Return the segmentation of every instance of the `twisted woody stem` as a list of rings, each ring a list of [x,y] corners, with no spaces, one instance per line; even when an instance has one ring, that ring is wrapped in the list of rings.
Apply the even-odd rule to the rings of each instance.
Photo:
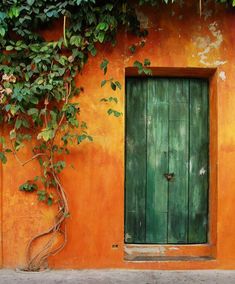
[[[54,181],[55,186],[54,187],[57,195],[58,201],[58,205],[57,212],[54,219],[53,225],[43,232],[39,233],[30,240],[27,246],[26,252],[27,256],[27,262],[25,270],[32,271],[38,271],[47,267],[47,261],[49,257],[55,255],[63,249],[67,242],[67,236],[65,220],[69,215],[69,209],[67,197],[64,188],[56,171],[54,165],[54,155],[53,150],[54,142],[59,131],[63,123],[65,118],[65,114],[63,113],[59,121],[57,126],[54,130],[54,135],[52,139],[47,143],[48,148],[47,149],[49,153],[40,153],[36,154],[31,158],[24,162],[21,161],[13,147],[13,153],[18,162],[23,166],[27,164],[35,159],[38,159],[44,156],[49,163],[50,173]],[[34,245],[38,240],[43,238],[47,238],[46,242],[40,247],[39,251],[33,254]],[[65,100],[64,104],[67,104],[71,93],[71,85],[68,83],[66,86],[66,93]],[[59,244],[55,244],[59,241]]]
[[[61,183],[57,174],[53,170],[53,176],[56,183],[56,187],[59,200],[59,208],[54,220],[54,224],[47,230],[43,232],[38,234],[32,238],[28,244],[27,249],[27,264],[26,269],[30,271],[37,271],[47,267],[47,261],[49,257],[55,255],[63,249],[67,242],[67,236],[65,220],[69,213],[68,203],[66,195],[63,187]],[[35,255],[32,255],[32,251],[33,245],[37,240],[49,236],[49,238],[46,242]],[[56,239],[60,235],[62,236],[62,240],[59,245],[55,247],[55,243]]]

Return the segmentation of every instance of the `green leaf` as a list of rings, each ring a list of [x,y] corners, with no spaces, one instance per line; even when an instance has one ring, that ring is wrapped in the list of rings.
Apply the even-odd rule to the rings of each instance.
[[[82,0],[76,0],[77,7],[78,6],[84,1]]]
[[[82,121],[81,124],[81,128],[83,129],[87,129],[87,125],[86,122]]]
[[[104,102],[113,102],[118,103],[118,101],[117,97],[110,97],[106,98],[103,98],[99,101]]]
[[[34,181],[39,181],[41,177],[39,176],[35,176],[34,179]]]
[[[102,102],[108,102],[108,99],[107,98],[103,98],[99,100]]]
[[[9,135],[11,140],[15,139],[16,138],[16,134],[15,129],[13,129],[10,131],[10,135]]]
[[[106,112],[110,115],[112,115],[112,113],[115,117],[119,117],[123,114],[122,113],[112,109],[110,109]]]
[[[42,139],[47,142],[48,141],[54,137],[55,131],[53,129],[47,128],[45,129],[43,129],[42,132],[39,133],[37,137],[38,140]]]
[[[119,81],[115,81],[115,85],[121,90],[121,85]]]
[[[133,65],[134,67],[138,68],[138,73],[141,74],[143,73],[147,75],[152,75],[152,70],[150,69],[144,68],[142,63],[138,61],[135,61]],[[144,65],[145,67],[150,65],[150,63],[149,59],[145,59],[144,61]]]
[[[11,18],[16,17],[18,17],[20,13],[19,8],[15,6],[12,6],[8,12],[8,16]]]
[[[8,112],[11,108],[11,104],[7,104],[5,107],[5,110]]]
[[[2,26],[0,26],[0,36],[2,36],[3,37],[6,33],[6,29]]]
[[[97,54],[97,51],[93,43],[91,44],[89,44],[88,49],[93,57],[94,56]]]
[[[40,78],[36,80],[35,83],[37,82],[38,85],[40,85],[44,83],[44,79],[42,78]]]
[[[4,20],[6,17],[6,13],[4,12],[0,12],[0,22]]]
[[[96,56],[97,52],[97,51],[94,47],[91,51],[91,55],[94,56]]]
[[[0,144],[2,144],[2,146],[5,146],[5,142],[6,142],[4,137],[2,136],[0,136]]]
[[[109,27],[109,26],[106,22],[102,22],[98,24],[96,28],[98,30],[107,31]]]
[[[100,69],[104,71],[104,76],[107,72],[107,68],[109,61],[106,59],[104,59],[100,65]]]
[[[143,66],[141,62],[136,60],[133,65],[135,67],[139,68],[143,67]]]
[[[105,33],[104,32],[100,32],[97,37],[99,42],[102,43],[103,43],[105,37]]]
[[[33,192],[38,189],[38,188],[37,184],[34,183],[30,181],[27,181],[27,182],[23,184],[18,188],[22,191],[29,192]]]
[[[12,115],[15,115],[19,109],[20,108],[19,104],[18,106],[14,105],[11,105],[11,107],[10,111]]]
[[[9,51],[13,50],[15,48],[12,46],[6,46],[6,50]]]
[[[93,142],[93,140],[92,136],[89,136],[88,134],[87,139],[92,142]]]
[[[39,102],[39,101],[37,97],[31,97],[30,99],[31,103],[35,104],[36,106]]]
[[[132,54],[135,53],[136,49],[136,46],[134,44],[130,46],[129,49]]]
[[[20,128],[22,124],[22,120],[18,119],[17,119],[15,124],[15,128],[18,129]]]
[[[118,103],[118,99],[115,97],[110,97],[111,101],[113,101],[117,104]]]
[[[66,162],[64,161],[59,161],[53,165],[54,170],[58,173],[60,173],[66,166]]]
[[[4,164],[6,164],[7,160],[7,159],[4,153],[2,152],[0,152],[0,161]]]
[[[64,75],[64,74],[66,70],[65,68],[57,68],[56,70],[59,74],[60,76]]]
[[[83,134],[81,136],[80,134],[77,138],[77,143],[79,144],[88,137],[86,136],[88,135]]]
[[[111,81],[110,83],[111,85],[112,90],[114,90],[115,92],[116,88],[116,84]]]
[[[26,119],[22,119],[22,126],[26,128],[30,128],[28,127],[30,126],[28,121]],[[28,136],[27,134],[26,137]]]
[[[50,197],[48,197],[47,202],[47,203],[50,207],[53,203],[53,199]]]
[[[35,0],[27,0],[28,5],[32,6],[34,4]]]
[[[45,201],[46,199],[46,195],[47,195],[46,191],[42,190],[38,190],[37,193],[39,202],[40,201]]]
[[[42,167],[43,165],[43,160],[40,156],[39,159],[38,158],[40,166]]]
[[[152,70],[150,69],[144,68],[143,71],[146,75],[152,75]]]
[[[150,66],[151,63],[149,59],[145,59],[144,62],[144,66]]]
[[[38,115],[39,110],[36,108],[30,108],[27,112],[28,115]]]
[[[101,88],[102,87],[106,84],[107,80],[102,80],[101,84]]]
[[[70,39],[70,44],[72,45],[76,45],[74,46],[78,47],[82,45],[82,37],[80,36],[72,36]]]
[[[77,136],[77,143],[79,144],[83,141],[87,139],[91,142],[93,141],[93,140],[92,136],[87,135],[86,132],[84,134],[78,135]]]
[[[113,7],[113,4],[109,3],[107,4],[106,4],[105,8],[107,9],[105,10],[112,11]]]

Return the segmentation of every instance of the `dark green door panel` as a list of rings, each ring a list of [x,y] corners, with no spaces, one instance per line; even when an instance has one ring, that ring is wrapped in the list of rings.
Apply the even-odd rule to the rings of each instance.
[[[188,195],[188,152],[189,120],[188,99],[189,95],[188,88],[188,80],[176,79],[171,79],[169,86],[169,152],[169,173],[174,173],[174,177],[172,181],[168,183],[169,188],[168,207],[168,243],[187,243]]]
[[[168,185],[162,173],[168,172],[168,91],[168,81],[161,79],[157,80],[153,79],[148,80],[147,114],[147,176],[146,199],[146,243],[163,243],[167,242],[167,215],[168,207],[167,209],[168,195]]]
[[[207,240],[207,229],[208,201],[207,203],[208,195],[208,127],[208,96],[204,94],[208,94],[208,85],[204,80],[190,80],[190,141],[189,148],[190,152],[189,163],[189,203],[189,236],[188,243],[205,243]]]
[[[127,107],[126,112],[127,113],[126,118],[126,179],[125,181],[127,190],[126,193],[126,208],[125,212],[126,216],[126,226],[125,241],[131,243],[145,243],[145,206],[146,200],[145,201],[146,190],[146,150],[147,152],[146,143],[146,116],[147,88],[146,81],[133,78],[128,80],[127,89],[128,94],[126,103]]]
[[[201,243],[207,242],[208,194],[208,115],[208,84],[206,80],[196,79],[168,78],[128,78],[126,86],[126,155],[125,192],[125,243],[174,244]],[[175,175],[169,182],[164,175],[168,173]]]

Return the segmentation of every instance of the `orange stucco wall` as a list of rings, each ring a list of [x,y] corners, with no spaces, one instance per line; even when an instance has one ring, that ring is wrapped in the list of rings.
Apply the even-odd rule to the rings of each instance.
[[[77,83],[85,88],[79,99],[81,107],[81,119],[86,121],[89,127],[89,133],[95,138],[93,143],[84,143],[72,150],[72,154],[66,161],[73,163],[75,169],[69,168],[63,173],[62,181],[68,193],[71,216],[68,220],[68,244],[60,254],[50,259],[50,266],[58,268],[109,268],[204,269],[208,268],[235,269],[235,158],[235,50],[235,11],[228,10],[223,6],[215,5],[213,1],[206,1],[200,18],[198,11],[198,1],[187,1],[187,7],[182,8],[176,5],[144,10],[146,16],[139,10],[142,23],[149,31],[145,47],[139,49],[133,56],[128,49],[129,45],[139,40],[120,31],[116,48],[106,47],[101,49],[97,57],[90,59],[81,77],[77,77]],[[211,161],[215,170],[210,190],[214,193],[210,215],[213,215],[213,238],[216,249],[214,253],[215,261],[186,261],[145,262],[137,263],[124,261],[124,156],[125,136],[124,128],[125,120],[125,68],[132,66],[135,60],[143,61],[145,57],[149,58],[153,67],[185,67],[216,68],[211,83],[211,93],[214,97],[215,109],[212,119],[216,129],[212,133],[213,147]],[[29,238],[50,224],[53,216],[53,209],[38,203],[36,194],[25,194],[18,191],[18,185],[37,173],[37,164],[29,164],[21,169],[13,158],[1,168],[1,207],[0,214],[1,218],[0,253],[3,267],[15,267],[25,265],[25,248]],[[100,87],[103,76],[99,66],[104,57],[111,61],[106,78],[112,77],[120,81],[124,87],[116,92],[120,102],[113,107],[123,112],[123,116],[118,118],[107,115],[107,109],[112,105],[99,102],[101,98],[112,95],[113,91],[108,86]],[[52,28],[44,35],[48,38],[61,35],[61,28]],[[27,153],[22,153],[22,159],[27,159]],[[118,248],[113,248],[112,244],[117,244]]]

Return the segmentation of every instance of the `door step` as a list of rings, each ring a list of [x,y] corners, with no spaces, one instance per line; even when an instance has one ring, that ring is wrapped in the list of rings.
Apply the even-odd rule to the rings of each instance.
[[[152,256],[137,256],[133,257],[129,256],[126,256],[125,259],[127,261],[135,261],[144,262],[148,261],[151,262],[174,261],[191,261],[189,262],[198,261],[211,261],[215,260],[215,258],[208,256],[199,256],[195,257],[189,256],[156,256],[158,257]]]

